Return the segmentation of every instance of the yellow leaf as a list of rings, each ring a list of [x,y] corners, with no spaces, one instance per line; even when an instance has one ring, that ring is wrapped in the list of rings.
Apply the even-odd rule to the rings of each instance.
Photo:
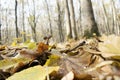
[[[31,61],[31,59],[23,58],[15,58],[13,59],[8,59],[0,60],[0,69],[8,69],[17,65],[17,64],[22,62],[23,63],[27,63]]]
[[[35,42],[32,42],[28,43],[27,47],[28,45],[28,49],[35,49],[36,47],[36,43]]]
[[[13,46],[13,47],[17,46],[17,42],[15,41],[13,42],[12,42],[11,46]]]
[[[28,49],[32,49],[32,50],[36,48],[37,46],[36,47],[36,42],[30,42],[30,40],[28,40],[25,42],[18,46],[21,47],[27,47]]]
[[[32,67],[24,70],[20,72],[16,73],[12,76],[5,80],[45,80],[46,76],[47,76],[54,71],[58,71],[59,67],[58,66],[54,67],[46,67],[38,66],[34,66],[36,67]]]
[[[50,56],[49,57],[49,58],[46,62],[44,66],[57,66],[58,64],[57,63],[60,59],[60,57],[56,55],[52,55]]]
[[[120,37],[113,35],[109,35],[111,36],[103,36],[102,38],[104,42],[103,43],[99,43],[99,50],[103,52],[109,53],[120,54],[120,44],[119,46],[120,42]]]

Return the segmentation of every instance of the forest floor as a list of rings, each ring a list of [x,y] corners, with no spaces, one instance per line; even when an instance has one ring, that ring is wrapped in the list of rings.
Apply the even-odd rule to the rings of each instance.
[[[106,36],[104,35],[100,37],[96,37],[89,39],[81,39],[77,41],[71,40],[67,42],[61,43],[48,43],[49,37],[46,37],[45,41],[39,43],[27,41],[23,43],[20,43],[14,42],[10,45],[0,45],[0,80],[120,80],[120,37],[114,35]]]

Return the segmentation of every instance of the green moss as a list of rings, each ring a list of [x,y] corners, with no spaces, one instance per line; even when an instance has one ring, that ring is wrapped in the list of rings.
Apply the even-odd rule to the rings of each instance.
[[[84,33],[83,37],[88,38],[86,39],[93,37],[94,37],[94,33],[96,36],[100,36],[100,34],[98,28],[95,26],[94,25],[91,29],[91,30],[86,29],[84,32]]]

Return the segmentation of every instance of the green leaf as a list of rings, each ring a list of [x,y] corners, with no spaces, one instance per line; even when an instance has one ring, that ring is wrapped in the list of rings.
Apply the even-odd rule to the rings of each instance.
[[[36,67],[32,67],[24,70],[20,72],[16,73],[12,76],[5,80],[45,80],[46,76],[50,76],[48,75],[54,71],[58,71],[59,67],[58,66],[54,67],[46,67],[38,66],[34,66]]]

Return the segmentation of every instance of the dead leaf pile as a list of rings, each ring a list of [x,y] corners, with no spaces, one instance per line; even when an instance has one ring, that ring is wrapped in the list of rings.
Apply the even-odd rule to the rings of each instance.
[[[33,42],[27,41],[23,43],[19,43],[13,42],[12,45],[8,46],[1,45],[0,48],[0,80],[120,80],[120,45],[119,47],[120,41],[120,37],[113,35],[109,35],[111,36],[103,36],[99,38],[95,36],[94,38],[85,40],[73,41],[68,42],[64,43],[60,43],[51,45],[49,45],[49,40],[51,37],[46,37],[43,39],[47,41],[37,43]]]

